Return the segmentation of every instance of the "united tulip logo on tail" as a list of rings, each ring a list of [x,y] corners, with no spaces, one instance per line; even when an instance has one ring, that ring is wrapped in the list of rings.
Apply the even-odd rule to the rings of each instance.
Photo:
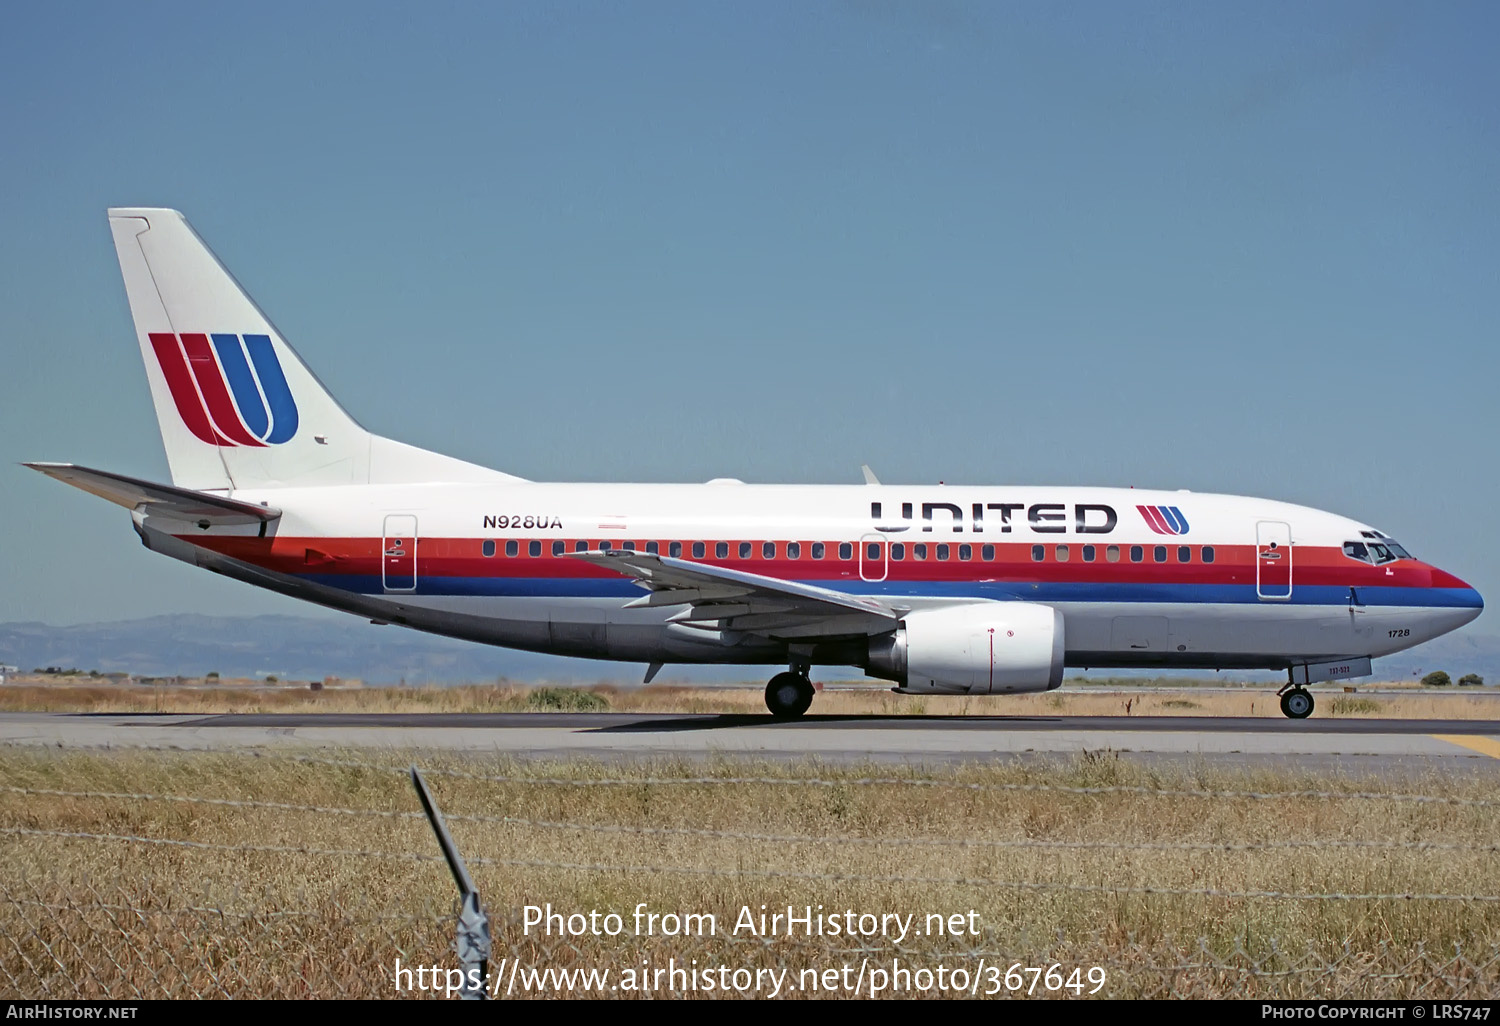
[[[150,333],[149,337],[173,399],[186,426],[200,441],[223,447],[258,447],[280,444],[292,439],[298,427],[298,412],[269,335],[260,334]]]
[[[1188,522],[1177,506],[1155,506],[1137,505],[1138,510],[1150,528],[1156,533],[1166,535],[1182,535],[1187,533],[1189,529]]]

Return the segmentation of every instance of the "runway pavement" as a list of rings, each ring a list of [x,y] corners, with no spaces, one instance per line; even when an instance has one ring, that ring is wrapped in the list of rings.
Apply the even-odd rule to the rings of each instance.
[[[775,722],[767,716],[692,714],[245,714],[233,715],[0,713],[0,744],[76,748],[223,750],[347,749],[448,750],[536,759],[621,759],[735,756],[817,759],[842,763],[862,761],[936,763],[1074,756],[1084,752],[1114,752],[1140,761],[1289,766],[1347,771],[1435,770],[1500,773],[1500,721],[1161,717],[883,716],[808,716],[796,722]]]

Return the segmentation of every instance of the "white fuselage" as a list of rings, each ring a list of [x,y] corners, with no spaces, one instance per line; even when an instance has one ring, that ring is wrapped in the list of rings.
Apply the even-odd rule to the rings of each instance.
[[[1466,624],[1483,608],[1478,594],[1457,578],[1410,557],[1379,563],[1368,550],[1384,536],[1357,521],[1301,506],[1244,497],[1128,489],[924,486],[593,485],[528,483],[362,486],[236,491],[232,498],[279,507],[284,515],[263,538],[255,527],[198,529],[179,520],[137,515],[153,548],[277,590],[381,620],[500,645],[561,654],[649,662],[782,662],[796,645],[815,662],[861,664],[863,656],[835,624],[753,634],[677,622],[674,607],[626,608],[641,592],[630,579],[576,558],[578,549],[631,548],[859,595],[874,595],[915,610],[986,600],[1040,602],[1062,611],[1066,626],[1066,660],[1071,666],[1275,667],[1396,652]],[[1367,550],[1363,559],[1345,553],[1346,544]]]

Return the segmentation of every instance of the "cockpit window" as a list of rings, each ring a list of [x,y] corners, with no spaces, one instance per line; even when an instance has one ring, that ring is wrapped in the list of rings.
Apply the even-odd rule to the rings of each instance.
[[[1413,555],[1390,538],[1383,535],[1378,542],[1373,538],[1369,541],[1345,541],[1343,554],[1363,562],[1371,562],[1378,567],[1389,562],[1394,562],[1398,559],[1410,559]],[[1360,531],[1366,537],[1370,537],[1371,531]]]
[[[1401,546],[1387,536],[1379,532],[1361,530],[1361,534],[1367,542],[1351,541],[1343,543],[1343,552],[1348,557],[1375,565],[1381,565],[1403,559],[1415,558]]]

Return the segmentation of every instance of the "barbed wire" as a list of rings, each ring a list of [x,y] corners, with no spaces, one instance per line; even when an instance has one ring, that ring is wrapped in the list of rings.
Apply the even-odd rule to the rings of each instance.
[[[30,796],[101,800],[125,800],[155,802],[174,802],[234,808],[248,808],[278,811],[333,815],[363,816],[385,818],[424,819],[423,814],[415,811],[364,809],[274,802],[251,799],[230,799],[199,796],[129,792],[75,791],[2,785],[0,792]]]
[[[272,918],[300,917],[307,918],[323,914],[311,909],[235,910],[216,905],[206,906],[180,903],[153,910],[156,914],[179,914],[210,915],[227,919],[247,919],[260,920]],[[354,917],[354,921],[411,923],[422,922],[447,922],[450,917],[433,912],[425,915],[409,913],[386,913],[368,914]],[[35,898],[18,898],[8,895],[7,900],[13,904],[46,909],[52,911],[80,911],[80,906]],[[132,913],[138,913],[141,909],[134,905],[105,902],[101,899],[90,903],[87,908]]]
[[[852,843],[878,846],[1040,850],[1242,851],[1321,849],[1490,852],[1500,854],[1500,843],[1485,844],[1369,839],[1336,839],[1229,842],[1198,841],[1164,842],[1129,840],[1082,841],[1027,839],[997,839],[938,837],[869,837],[848,835],[780,834],[683,827],[658,827],[533,819],[515,816],[455,813],[444,814],[449,821],[638,836],[675,836],[795,844]],[[95,800],[123,800],[196,804],[218,807],[423,821],[421,812],[296,804],[257,800],[131,792],[78,791],[0,785],[0,792],[29,796]]]
[[[810,777],[723,777],[575,778],[477,773],[443,768],[423,769],[425,775],[506,784],[570,787],[722,786],[747,786],[751,785],[828,787],[855,786],[897,786],[947,788],[983,792],[1017,792],[1052,793],[1085,796],[1136,795],[1171,798],[1363,800],[1485,808],[1500,808],[1500,799],[1361,791],[1290,790],[1261,792],[1245,790],[1172,788],[1143,785],[1108,785],[1084,786],[1043,783],[1007,783],[897,777],[824,778]],[[406,774],[411,767],[295,755],[288,760],[301,763]]]
[[[470,865],[636,874],[646,873],[831,882],[847,881],[932,885],[952,885],[1030,891],[1171,896],[1191,896],[1234,900],[1271,899],[1302,901],[1356,901],[1413,900],[1500,903],[1500,895],[1405,892],[1373,893],[1318,893],[1265,890],[1234,890],[1012,880],[978,877],[950,877],[817,872],[790,870],[639,864],[578,863],[550,860],[492,858],[477,856],[465,858]],[[264,854],[294,854],[395,859],[419,862],[442,862],[441,856],[370,849],[326,849],[307,846],[227,844],[137,835],[0,827],[0,834],[38,836]]]
[[[420,862],[442,862],[442,856],[407,852],[392,852],[375,849],[343,849],[293,845],[229,844],[170,838],[158,838],[139,835],[53,830],[13,827],[0,827],[0,834],[111,841],[215,851],[229,851],[264,854],[299,854],[320,856],[386,858]],[[475,864],[487,864],[490,860],[470,857],[469,862]]]
[[[576,778],[478,773],[444,768],[424,768],[424,775],[505,784],[570,787],[724,786],[807,786],[812,787],[873,786],[946,788],[982,792],[1052,793],[1084,796],[1135,795],[1161,797],[1241,800],[1289,799],[1381,801],[1477,808],[1500,808],[1500,799],[1388,792],[1303,789],[1275,791],[1199,788],[1179,788],[1126,784],[1084,786],[1047,783],[1008,783],[898,777],[863,777],[855,778],[702,776],[627,778]],[[289,762],[406,775],[411,766],[305,756],[256,753],[257,758],[284,759]],[[127,750],[182,754],[181,746],[134,745]],[[107,745],[84,746],[70,746],[70,751],[108,753],[121,751],[123,746]]]

